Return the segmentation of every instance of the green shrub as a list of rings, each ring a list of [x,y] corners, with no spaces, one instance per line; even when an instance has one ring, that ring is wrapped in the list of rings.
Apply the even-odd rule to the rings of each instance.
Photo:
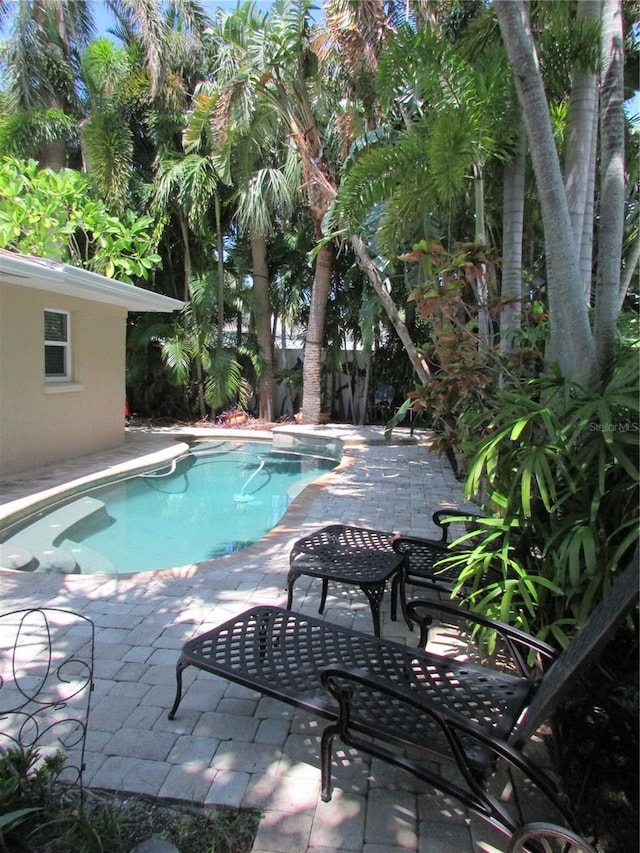
[[[637,349],[627,348],[622,351],[600,391],[590,392],[558,376],[532,379],[518,389],[500,391],[492,418],[467,417],[465,451],[470,460],[465,483],[465,497],[476,501],[487,519],[455,543],[457,552],[445,561],[460,568],[459,587],[467,586],[470,606],[486,614],[509,622],[563,647],[577,625],[583,623],[618,571],[626,566],[638,537],[638,492],[639,382]],[[488,567],[496,573],[487,578]]]
[[[36,747],[26,748],[15,746],[0,751],[0,853],[70,853],[128,853],[136,844],[153,837],[170,841],[184,853],[201,853],[214,850],[220,853],[247,853],[252,847],[259,821],[259,813],[219,807],[210,809],[137,796],[89,790],[59,782],[59,776],[66,762],[63,752],[44,757]]]
[[[43,758],[35,747],[23,748],[18,746],[0,749],[0,850],[8,851],[7,837],[29,817],[42,810],[50,797],[52,785],[57,779],[64,766],[64,755],[57,753]]]

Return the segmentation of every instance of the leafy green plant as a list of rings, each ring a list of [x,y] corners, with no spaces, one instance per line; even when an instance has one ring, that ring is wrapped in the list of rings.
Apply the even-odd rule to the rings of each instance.
[[[33,747],[24,748],[19,746],[14,746],[0,750],[0,806],[4,809],[17,806],[41,804],[48,794],[54,781],[58,778],[64,767],[65,757],[61,752],[43,756],[37,748]]]
[[[182,387],[186,400],[187,408],[191,407],[191,396],[197,397],[197,404],[201,418],[207,417],[207,406],[216,411],[221,410],[228,403],[236,400],[245,407],[249,391],[249,379],[260,374],[260,360],[253,350],[244,346],[230,347],[218,342],[215,332],[215,323],[218,313],[224,308],[218,305],[216,292],[217,284],[215,276],[209,275],[193,279],[190,283],[190,298],[181,313],[172,335],[166,335],[161,344],[162,358],[175,382]]]
[[[43,757],[35,747],[25,748],[14,746],[0,750],[0,850],[9,851],[6,837],[28,817],[42,811],[49,797],[53,783],[57,780],[65,762],[64,756],[60,753]]]
[[[637,349],[624,349],[599,392],[588,391],[557,376],[531,380],[518,389],[499,392],[493,417],[464,416],[468,430],[465,449],[472,456],[465,482],[465,497],[476,500],[486,517],[455,543],[456,551],[446,560],[460,569],[458,590],[466,585],[469,602],[477,610],[512,623],[563,647],[576,627],[583,623],[618,571],[624,568],[638,539],[638,442],[640,419],[637,389],[639,385]],[[471,437],[477,433],[486,436],[479,440]]]
[[[37,850],[41,853],[126,853],[138,843],[153,837],[169,840],[185,853],[200,853],[204,850],[215,850],[221,853],[247,853],[251,848],[260,820],[257,812],[218,808],[212,811],[193,806],[180,805],[156,799],[80,789],[77,785],[67,785],[58,781],[66,762],[64,754],[43,755],[36,747],[26,748],[14,746],[0,750],[0,853],[14,853]]]
[[[58,260],[131,283],[136,279],[148,279],[151,270],[157,268],[161,260],[155,250],[158,238],[151,215],[139,216],[131,210],[121,212],[117,217],[111,215],[89,176],[71,169],[55,172],[50,169],[39,169],[37,161],[5,158],[0,163],[0,248]]]
[[[493,317],[500,307],[493,294],[495,261],[488,247],[478,244],[455,242],[450,252],[439,244],[423,240],[414,244],[410,253],[400,256],[401,261],[418,263],[417,280],[407,299],[415,302],[419,316],[429,326],[429,340],[419,351],[431,370],[430,380],[408,395],[411,402],[404,407],[390,425],[394,427],[410,405],[414,413],[426,415],[434,432],[434,448],[447,454],[457,473],[462,474],[465,464],[462,444],[464,431],[461,427],[463,414],[475,413],[480,424],[494,408],[497,389],[508,368],[493,341]],[[523,353],[529,347],[525,337],[520,348]],[[480,298],[481,283],[485,297]]]

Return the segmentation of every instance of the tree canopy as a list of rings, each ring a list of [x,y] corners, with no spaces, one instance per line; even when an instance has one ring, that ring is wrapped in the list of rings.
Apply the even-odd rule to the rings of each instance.
[[[282,247],[297,234],[297,250],[308,258],[294,285],[300,304],[294,312],[304,343],[302,420],[314,424],[327,404],[327,356],[345,337],[332,321],[334,302],[348,307],[352,338],[372,341],[372,329],[362,329],[363,307],[372,297],[380,305],[384,341],[397,340],[407,360],[402,390],[412,406],[438,411],[437,397],[448,382],[448,413],[471,401],[481,406],[493,382],[558,369],[565,378],[594,389],[608,377],[618,344],[621,309],[633,310],[637,292],[637,125],[625,112],[625,101],[636,85],[638,2],[594,0],[527,4],[521,0],[412,2],[326,0],[318,11],[306,0],[277,0],[267,12],[250,2],[209,17],[198,0],[114,0],[110,5],[116,23],[111,32],[97,36],[90,2],[54,3],[2,3],[4,87],[0,94],[0,148],[3,190],[0,237],[4,247],[59,257],[136,283],[152,276],[155,289],[196,300],[202,281],[212,281],[205,323],[215,323],[216,335],[205,335],[209,371],[216,362],[213,349],[225,350],[257,397],[263,418],[275,417],[274,329],[286,318],[279,283],[291,279]],[[236,400],[240,385],[217,377],[232,396],[204,408],[196,380],[180,405],[211,415]],[[180,322],[186,330],[200,314],[194,305]],[[381,377],[394,369],[372,350]],[[246,344],[256,357],[244,359],[231,351]],[[233,341],[229,328],[238,316],[242,331]]]

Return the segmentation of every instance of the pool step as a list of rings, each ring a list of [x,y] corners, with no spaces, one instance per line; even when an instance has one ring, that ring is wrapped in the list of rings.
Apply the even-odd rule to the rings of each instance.
[[[0,568],[27,571],[31,571],[36,568],[37,562],[31,552],[14,544],[10,541],[4,543],[0,543]]]
[[[74,526],[91,519],[97,521],[109,519],[104,502],[91,497],[82,497],[68,504],[32,523],[26,528],[10,537],[0,545],[0,567],[29,571],[64,574],[85,572],[84,568],[75,555],[68,550],[58,547],[56,543],[68,537]],[[109,571],[104,568],[93,571]],[[99,562],[94,559],[93,564]]]
[[[75,562],[79,567],[79,571],[83,574],[92,574],[101,573],[116,574],[118,571],[117,567],[103,554],[77,542],[68,542],[65,546],[65,550],[71,555]]]

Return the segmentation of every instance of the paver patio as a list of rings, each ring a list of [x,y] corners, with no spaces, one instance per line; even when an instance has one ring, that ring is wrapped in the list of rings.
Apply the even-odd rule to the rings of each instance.
[[[92,619],[96,625],[95,680],[87,742],[85,782],[91,786],[203,803],[256,808],[264,811],[253,853],[334,853],[338,851],[448,853],[502,850],[505,842],[442,795],[429,790],[401,770],[344,750],[336,752],[342,764],[335,772],[335,794],[330,804],[320,802],[319,738],[324,722],[242,687],[191,669],[185,673],[185,694],[174,722],[166,719],[175,691],[175,664],[183,642],[255,603],[284,605],[289,550],[302,534],[331,522],[435,536],[430,514],[437,509],[459,505],[463,493],[446,460],[430,451],[426,442],[382,444],[380,428],[329,427],[324,431],[345,440],[345,457],[340,467],[306,489],[291,506],[279,526],[251,548],[207,563],[133,576],[51,575],[0,571],[1,610],[44,605],[72,609]],[[31,492],[50,488],[93,471],[119,467],[146,452],[160,453],[176,444],[173,432],[131,432],[125,448],[17,477],[0,484],[0,516]],[[371,632],[371,613],[366,599],[356,589],[330,587],[325,619]],[[321,583],[305,576],[296,583],[295,609],[317,613]],[[388,594],[381,609],[383,637],[415,643],[402,621],[390,622]]]

